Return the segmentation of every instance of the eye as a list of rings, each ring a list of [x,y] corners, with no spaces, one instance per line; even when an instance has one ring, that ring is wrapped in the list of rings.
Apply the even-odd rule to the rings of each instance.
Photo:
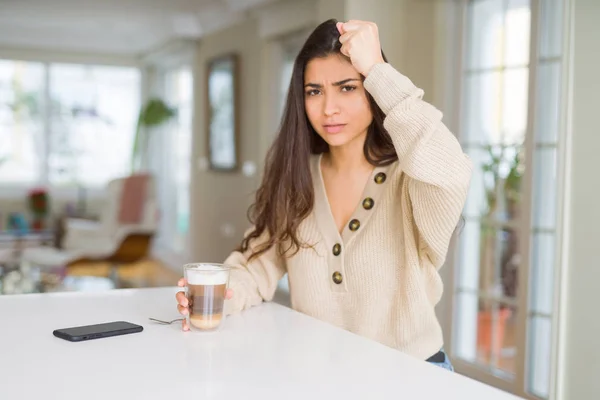
[[[306,95],[309,96],[315,96],[321,93],[320,92],[318,89],[311,89],[307,91],[306,90]]]
[[[342,92],[350,92],[354,91],[357,87],[352,85],[346,85],[341,87]]]

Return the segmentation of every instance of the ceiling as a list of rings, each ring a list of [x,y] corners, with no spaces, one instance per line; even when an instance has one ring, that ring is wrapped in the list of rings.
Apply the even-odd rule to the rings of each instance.
[[[271,3],[278,0],[0,0],[0,48],[27,49],[119,55],[139,55],[156,49],[173,39],[182,38],[197,38],[231,24],[244,18],[249,10]]]

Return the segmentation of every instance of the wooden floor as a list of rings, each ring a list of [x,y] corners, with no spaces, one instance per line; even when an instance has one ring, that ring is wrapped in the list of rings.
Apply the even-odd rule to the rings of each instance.
[[[154,287],[175,286],[181,275],[167,266],[156,260],[150,259],[135,263],[121,266],[117,268],[117,275],[123,287],[135,288],[150,287]],[[111,265],[108,263],[80,263],[69,267],[68,275],[75,276],[89,276],[108,277],[111,272]]]

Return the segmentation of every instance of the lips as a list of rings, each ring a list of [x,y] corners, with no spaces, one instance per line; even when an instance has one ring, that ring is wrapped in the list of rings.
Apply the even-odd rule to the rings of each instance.
[[[338,133],[342,131],[346,124],[328,124],[323,126],[326,132],[329,133]]]

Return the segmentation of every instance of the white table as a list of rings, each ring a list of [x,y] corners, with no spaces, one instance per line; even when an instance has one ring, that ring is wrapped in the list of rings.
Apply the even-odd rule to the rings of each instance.
[[[60,293],[0,296],[0,399],[86,399],[240,399],[417,399],[504,400],[517,398],[470,379],[407,356],[397,351],[276,304],[265,304],[227,319],[218,333],[182,332],[178,324],[164,326],[149,322],[147,318],[176,319],[174,295],[178,288],[155,289],[129,289],[90,293]],[[52,336],[53,329],[112,321],[121,320],[144,325],[142,333],[77,343],[71,343]]]

